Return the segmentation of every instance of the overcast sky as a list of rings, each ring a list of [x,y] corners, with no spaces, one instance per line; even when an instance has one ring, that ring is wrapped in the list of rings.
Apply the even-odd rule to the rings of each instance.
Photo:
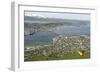
[[[57,18],[68,19],[81,20],[90,20],[90,15],[88,14],[81,14],[67,13],[55,13],[41,12],[33,12],[25,11],[25,16],[37,16],[49,18]]]

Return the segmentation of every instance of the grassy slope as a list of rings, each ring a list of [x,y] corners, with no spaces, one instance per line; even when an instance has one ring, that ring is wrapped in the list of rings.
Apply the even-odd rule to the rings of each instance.
[[[88,52],[83,55],[85,56],[80,56],[79,54],[75,52],[76,53],[71,54],[73,53],[70,53],[61,57],[53,56],[45,56],[41,55],[37,56],[38,55],[32,55],[28,56],[28,58],[24,61],[37,61],[50,60],[62,60],[75,59],[85,59],[90,58],[90,53]]]

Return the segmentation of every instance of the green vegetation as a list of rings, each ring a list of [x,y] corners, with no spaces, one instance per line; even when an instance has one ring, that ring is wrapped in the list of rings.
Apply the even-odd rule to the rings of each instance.
[[[30,53],[27,57],[26,59],[25,57],[25,61],[37,61],[50,60],[60,60],[73,59],[83,59],[90,58],[90,52],[87,52],[83,55],[85,56],[81,56],[76,52],[75,51],[72,55],[72,53],[66,54],[62,56],[60,56],[58,57],[57,55],[53,54],[48,56],[40,55],[34,55],[30,52],[29,51],[24,53]]]
[[[90,58],[90,38],[83,36],[59,36],[54,38],[53,37],[53,41],[52,44],[44,45],[38,45],[34,46],[29,49],[26,48],[24,52],[24,61],[35,61],[50,60],[57,60],[72,59],[83,59]],[[77,52],[79,51],[84,51],[83,54],[84,55],[81,55]]]

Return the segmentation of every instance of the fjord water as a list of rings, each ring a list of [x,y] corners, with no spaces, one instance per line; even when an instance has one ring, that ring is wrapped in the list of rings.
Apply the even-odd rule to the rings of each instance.
[[[41,31],[34,33],[36,34],[24,36],[24,45],[27,46],[32,46],[38,44],[38,45],[41,44],[46,44],[44,45],[52,43],[52,39],[57,36],[62,35],[67,35],[65,36],[70,35],[84,35],[89,37],[90,35],[90,28],[89,23],[86,23],[85,26],[83,22],[83,26],[81,22],[81,24],[74,25],[74,24],[72,21],[73,24],[71,25],[66,24],[49,29],[52,31]]]

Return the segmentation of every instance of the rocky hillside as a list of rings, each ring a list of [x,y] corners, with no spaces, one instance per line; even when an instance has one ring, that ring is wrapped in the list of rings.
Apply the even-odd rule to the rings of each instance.
[[[35,59],[31,57],[37,56],[50,57],[55,58],[56,57],[60,58],[64,56],[67,56],[68,54],[72,54],[78,51],[79,50],[84,50],[84,52],[90,52],[90,38],[85,36],[60,36],[53,38],[53,43],[48,45],[40,46],[34,46],[29,49],[25,48],[25,58],[26,62],[28,60],[35,60]]]

